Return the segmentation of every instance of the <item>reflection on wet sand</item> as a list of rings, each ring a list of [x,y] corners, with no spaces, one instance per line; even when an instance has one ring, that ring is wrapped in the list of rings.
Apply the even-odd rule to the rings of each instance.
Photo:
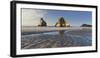
[[[61,41],[60,39],[60,44],[63,48],[64,46],[64,42],[65,44],[64,40],[65,42],[64,35],[65,30],[61,30],[60,29],[59,34],[61,38],[60,37]]]
[[[63,37],[64,35],[65,30],[60,30],[59,33],[59,35]]]

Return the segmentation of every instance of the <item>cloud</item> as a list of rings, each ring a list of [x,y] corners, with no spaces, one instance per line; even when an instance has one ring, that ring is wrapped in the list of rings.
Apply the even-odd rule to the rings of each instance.
[[[40,22],[40,18],[45,16],[47,12],[42,10],[32,9],[27,9],[23,8],[22,11],[22,25],[27,26],[37,26]]]

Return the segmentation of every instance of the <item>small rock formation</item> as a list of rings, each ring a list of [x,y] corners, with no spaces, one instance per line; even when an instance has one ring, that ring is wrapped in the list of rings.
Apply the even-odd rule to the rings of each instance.
[[[82,24],[81,27],[92,27],[92,25],[86,24]]]
[[[42,17],[40,20],[40,24],[37,26],[47,26],[47,24],[43,19]]]
[[[65,21],[63,17],[60,17],[58,20],[58,22],[56,22],[55,26],[58,27],[70,27],[70,25]]]

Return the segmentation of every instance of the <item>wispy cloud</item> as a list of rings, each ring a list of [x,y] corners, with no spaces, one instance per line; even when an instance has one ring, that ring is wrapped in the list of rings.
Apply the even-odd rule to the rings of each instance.
[[[27,26],[37,26],[40,22],[40,18],[45,16],[47,12],[45,10],[45,12],[42,10],[29,9],[27,9],[23,8],[22,11],[22,25]]]

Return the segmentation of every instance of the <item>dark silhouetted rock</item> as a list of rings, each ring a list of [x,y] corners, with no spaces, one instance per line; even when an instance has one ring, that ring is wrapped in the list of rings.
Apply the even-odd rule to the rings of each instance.
[[[58,22],[56,22],[55,26],[58,27],[70,27],[70,25],[65,21],[63,17],[60,17],[58,20]]]
[[[92,27],[92,25],[86,24],[82,24],[81,27]]]
[[[47,24],[43,19],[42,17],[40,20],[40,25],[37,26],[47,26]]]

